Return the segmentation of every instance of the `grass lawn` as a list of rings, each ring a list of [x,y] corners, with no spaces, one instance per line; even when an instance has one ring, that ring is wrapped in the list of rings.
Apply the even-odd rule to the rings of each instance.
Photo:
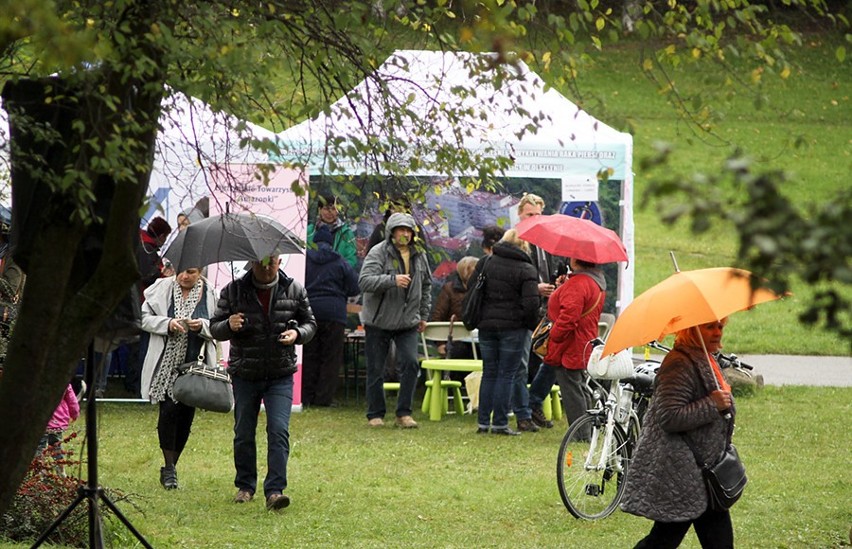
[[[100,410],[100,483],[129,494],[134,504],[119,501],[119,506],[154,547],[566,547],[577,548],[630,547],[650,529],[650,521],[620,513],[598,522],[575,521],[562,506],[555,482],[555,457],[565,426],[519,437],[476,436],[474,417],[451,417],[433,424],[417,412],[420,430],[367,429],[363,403],[334,409],[311,409],[293,416],[289,493],[294,503],[282,513],[266,513],[261,498],[243,506],[233,505],[232,416],[199,412],[188,447],[179,466],[181,490],[166,493],[157,482],[161,460],[156,434],[157,408],[147,405],[102,404]],[[732,511],[738,547],[817,548],[848,546],[852,515],[852,475],[849,454],[852,438],[848,426],[852,397],[851,388],[767,387],[758,396],[738,399],[738,427],[735,438],[751,479],[745,495]],[[718,131],[723,138],[739,142],[762,164],[789,169],[796,177],[783,191],[799,203],[828,200],[834,190],[848,185],[852,160],[852,110],[849,97],[852,72],[831,62],[831,46],[812,36],[798,54],[799,69],[790,80],[771,87],[769,107],[756,112],[749,97],[734,98]],[[654,140],[674,141],[676,148],[669,171],[686,177],[696,171],[710,171],[730,153],[731,145],[695,140],[637,68],[638,51],[635,45],[599,58],[583,74],[585,88],[605,96],[608,110],[595,115],[618,128],[628,117],[635,128],[635,162],[652,152]],[[669,227],[660,222],[659,205],[640,211],[638,201],[652,173],[636,172],[636,294],[671,274],[668,250],[676,251],[682,270],[732,264],[737,248],[731,228],[717,225],[706,235],[692,236],[684,226]],[[794,297],[733,316],[726,334],[726,350],[738,353],[849,354],[849,342],[797,323],[796,314],[812,293],[799,284]],[[111,528],[114,547],[134,547],[134,539],[118,521]],[[685,72],[676,76],[686,90],[703,84]],[[266,453],[261,420],[259,454]],[[683,547],[699,547],[691,533]],[[800,135],[806,148],[791,146]]]
[[[679,119],[667,100],[639,70],[641,46],[634,43],[592,57],[592,64],[582,69],[579,79],[580,98],[566,92],[567,96],[587,107],[595,116],[622,130],[631,126],[634,131],[636,258],[636,295],[673,273],[668,251],[675,251],[681,270],[733,265],[738,247],[734,228],[717,224],[708,233],[693,236],[685,222],[672,227],[661,222],[661,212],[667,211],[673,204],[654,202],[644,209],[639,206],[645,189],[652,178],[678,176],[685,179],[698,172],[713,173],[738,144],[755,160],[756,169],[782,168],[792,174],[792,180],[781,190],[799,206],[828,201],[837,190],[848,187],[852,171],[852,71],[836,62],[832,54],[835,43],[826,35],[810,35],[794,57],[797,68],[787,81],[767,74],[763,78],[768,87],[732,94],[728,103],[716,104],[719,117],[715,137],[698,137]],[[763,305],[750,312],[733,316],[726,338],[726,348],[737,353],[761,353],[849,355],[850,343],[818,329],[801,325],[796,319],[813,294],[813,290],[800,282],[793,287],[793,296],[780,303]],[[687,94],[714,90],[718,85],[719,67],[706,66],[704,71],[674,70],[671,75],[678,88]],[[642,170],[641,160],[654,154],[654,144],[661,141],[674,145],[669,165],[653,170]],[[765,92],[768,102],[761,110],[754,107],[754,95]],[[749,62],[741,61],[742,75],[749,75]],[[852,298],[849,286],[840,290]]]
[[[100,478],[103,485],[129,493],[137,508],[124,501],[118,506],[154,547],[569,547],[574,548],[631,547],[650,527],[650,521],[619,512],[602,521],[588,522],[572,519],[560,501],[555,481],[555,457],[565,426],[519,437],[476,436],[474,416],[450,417],[434,424],[417,412],[420,430],[404,431],[391,427],[368,429],[362,404],[335,409],[310,409],[293,416],[289,495],[294,503],[281,513],[267,513],[261,497],[246,505],[233,504],[232,416],[199,412],[188,447],[179,464],[180,490],[167,492],[157,482],[161,460],[156,434],[156,408],[148,405],[101,404],[100,411]],[[768,387],[758,395],[738,400],[738,428],[734,438],[747,465],[750,482],[744,497],[732,511],[738,547],[839,547],[847,543],[852,516],[849,498],[852,488],[848,451],[852,441],[846,420],[851,412],[852,388]],[[114,547],[133,547],[130,533],[117,521],[112,527]],[[261,416],[259,454],[265,454],[264,420]],[[683,547],[699,547],[693,533]]]

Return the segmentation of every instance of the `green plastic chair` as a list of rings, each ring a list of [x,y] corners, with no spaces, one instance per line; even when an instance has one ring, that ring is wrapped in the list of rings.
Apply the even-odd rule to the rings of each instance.
[[[478,359],[476,347],[473,343],[474,336],[459,322],[445,322],[437,321],[427,323],[426,329],[421,334],[421,341],[424,358],[421,364],[425,367],[430,366],[430,370],[448,368],[462,371],[469,371],[482,370],[482,361]],[[470,339],[475,359],[447,359],[430,356],[429,351],[429,346],[447,341],[450,336],[450,328],[452,324],[453,340]],[[440,415],[448,414],[450,392],[452,391],[454,409],[457,414],[464,415],[464,406],[461,391],[462,382],[445,379],[441,379],[440,385],[442,408]],[[421,409],[424,414],[430,413],[431,391],[435,390],[432,379],[426,381],[426,391]],[[430,417],[438,415],[439,414],[430,414]]]

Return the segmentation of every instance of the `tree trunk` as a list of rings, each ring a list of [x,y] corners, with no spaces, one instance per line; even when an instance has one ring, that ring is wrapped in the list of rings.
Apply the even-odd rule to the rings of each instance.
[[[76,367],[97,332],[139,276],[134,250],[138,240],[139,214],[148,185],[164,85],[163,74],[126,75],[106,66],[68,77],[76,81],[69,87],[78,90],[108,90],[105,97],[91,91],[78,91],[74,124],[59,125],[62,154],[49,147],[32,153],[54,173],[40,173],[32,170],[32,156],[16,170],[15,159],[25,152],[12,150],[12,194],[41,192],[43,201],[33,214],[37,231],[27,237],[25,268],[27,280],[5,362],[5,369],[0,386],[0,463],[4,464],[0,481],[0,513],[7,509],[34,455],[37,444]],[[20,119],[20,114],[43,107],[45,103],[22,97],[17,117],[24,126],[33,122]],[[103,155],[110,142],[124,145],[120,160]],[[130,20],[141,28],[150,23],[149,13],[129,13]],[[87,186],[95,198],[81,209],[79,191]],[[59,185],[73,167],[80,176],[70,184]],[[54,78],[44,88],[46,94],[59,94]],[[143,54],[156,61],[158,53],[151,47]],[[123,53],[128,60],[140,55],[138,49]],[[142,32],[137,37],[136,48],[145,48]],[[91,162],[99,153],[105,162]],[[16,113],[10,112],[10,125],[14,123]],[[4,106],[11,111],[10,102],[7,96]]]

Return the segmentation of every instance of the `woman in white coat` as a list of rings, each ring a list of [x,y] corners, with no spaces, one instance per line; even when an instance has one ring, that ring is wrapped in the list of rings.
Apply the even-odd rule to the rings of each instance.
[[[158,436],[165,463],[160,472],[160,482],[166,490],[178,488],[176,464],[188,440],[196,408],[175,401],[172,393],[174,382],[178,375],[176,368],[182,364],[196,361],[203,349],[206,363],[212,366],[217,362],[216,346],[209,329],[209,317],[215,310],[216,298],[213,290],[198,268],[190,268],[170,277],[161,278],[144,291],[145,300],[142,306],[142,329],[152,334],[144,362],[141,381],[142,395],[155,404],[159,404]]]

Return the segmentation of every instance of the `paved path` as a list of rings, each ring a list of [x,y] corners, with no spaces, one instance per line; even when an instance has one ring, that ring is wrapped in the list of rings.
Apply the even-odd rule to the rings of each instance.
[[[795,356],[789,355],[738,355],[741,361],[754,367],[754,372],[763,375],[766,385],[803,385],[848,387],[852,386],[852,357]],[[662,355],[652,355],[652,359],[661,359]]]
[[[754,371],[764,376],[765,383],[769,385],[802,385],[852,387],[852,357],[832,357],[773,355],[741,355],[740,360],[754,367]]]

